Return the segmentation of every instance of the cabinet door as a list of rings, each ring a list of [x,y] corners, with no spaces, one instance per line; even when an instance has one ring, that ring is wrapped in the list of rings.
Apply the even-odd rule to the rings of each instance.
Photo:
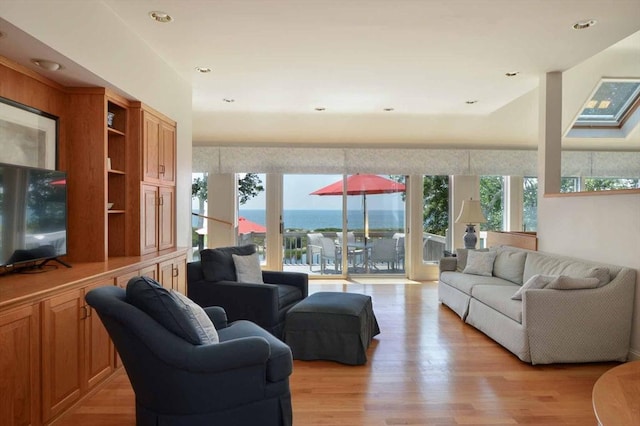
[[[0,424],[10,426],[17,426],[39,424],[40,400],[40,334],[38,305],[29,305],[0,314],[0,390]]]
[[[173,283],[174,289],[185,295],[187,294],[186,277],[186,256],[178,256],[174,261],[174,268],[176,272],[174,274],[174,279]]]
[[[159,263],[159,281],[164,288],[169,289],[174,289],[173,283],[175,271],[173,260],[168,260],[163,262]]]
[[[148,185],[142,185],[141,206],[141,218],[142,222],[141,231],[141,250],[142,254],[146,254],[158,250],[158,200],[158,189],[156,186]]]
[[[158,244],[158,249],[161,250],[175,247],[175,187],[159,187],[159,203]]]
[[[161,130],[159,118],[143,110],[143,125],[142,134],[143,154],[142,158],[143,176],[144,181],[159,183],[160,146]]]
[[[45,422],[61,412],[80,398],[82,385],[81,366],[83,355],[82,336],[83,332],[84,302],[82,298],[83,290],[77,289],[51,298],[42,302],[42,386],[43,418]]]
[[[176,130],[174,126],[161,121],[160,161],[159,169],[160,173],[160,181],[166,184],[175,184],[176,145]]]
[[[156,264],[140,269],[139,274],[141,276],[146,276],[153,279],[157,281],[158,279],[158,268]]]
[[[89,305],[85,305],[84,311],[85,315],[84,320],[84,373],[83,388],[90,389],[111,374],[114,368],[114,351],[113,344],[104,325],[97,314]],[[100,281],[84,287],[83,300],[85,294],[93,288],[110,285],[114,284],[112,280]]]

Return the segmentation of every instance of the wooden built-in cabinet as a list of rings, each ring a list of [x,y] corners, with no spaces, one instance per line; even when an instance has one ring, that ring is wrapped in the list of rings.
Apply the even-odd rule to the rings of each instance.
[[[9,426],[18,425],[36,425],[40,423],[40,330],[39,307],[37,303],[29,303],[20,307],[0,312],[0,390],[0,424]]]
[[[69,208],[68,259],[72,262],[104,261],[109,258],[144,254],[175,247],[175,231],[176,123],[141,103],[129,101],[103,88],[70,89],[68,96],[68,143],[66,161],[68,172],[68,204]],[[107,116],[112,114],[112,123],[108,124]]]
[[[159,264],[159,272],[160,276],[159,281],[165,288],[172,289],[186,295],[186,256],[179,256],[177,257],[166,261]]]
[[[25,275],[0,276],[0,348],[0,426],[37,425],[54,423],[70,408],[111,375],[121,365],[112,342],[98,315],[85,301],[85,295],[95,287],[117,285],[123,287],[134,276],[145,275],[160,281],[165,288],[186,292],[186,249],[169,250],[146,256],[114,258],[107,262],[75,263],[72,268],[61,268],[42,274],[28,275],[29,284],[24,283]]]
[[[43,320],[42,325],[42,347],[43,421],[48,421],[69,407],[94,386],[113,372],[113,345],[105,328],[97,315],[84,299],[87,292],[96,287],[114,284],[112,279],[104,279],[42,301]]]

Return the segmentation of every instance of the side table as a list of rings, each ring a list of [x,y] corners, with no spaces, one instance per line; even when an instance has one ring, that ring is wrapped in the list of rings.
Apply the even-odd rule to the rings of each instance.
[[[631,361],[615,367],[605,373],[598,379],[593,388],[592,397],[593,406],[596,417],[600,426],[633,426],[640,425],[640,361]]]

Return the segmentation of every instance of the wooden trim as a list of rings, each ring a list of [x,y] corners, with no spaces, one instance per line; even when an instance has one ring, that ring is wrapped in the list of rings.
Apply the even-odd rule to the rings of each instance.
[[[547,198],[571,197],[588,196],[596,196],[609,195],[607,196],[616,195],[625,195],[640,194],[640,189],[624,189],[620,190],[615,190],[593,191],[582,191],[578,192],[558,193],[545,193],[543,197]]]
[[[536,251],[538,246],[537,235],[535,232],[513,232],[491,231],[487,231],[487,246],[490,247],[505,245]]]
[[[53,81],[30,69],[11,60],[5,57],[0,55],[0,65],[6,66],[6,67],[25,75],[33,79],[50,87],[60,91],[64,91],[65,87],[56,82]]]

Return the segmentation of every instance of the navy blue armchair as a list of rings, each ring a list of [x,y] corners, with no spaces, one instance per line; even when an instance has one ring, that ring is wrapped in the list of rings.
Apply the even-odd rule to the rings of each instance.
[[[255,253],[255,245],[241,246],[201,250],[201,261],[187,263],[187,293],[190,299],[203,307],[212,306],[220,306],[224,308],[230,321],[242,319],[252,321],[279,338],[282,336],[286,314],[293,306],[308,296],[308,274],[295,272],[262,271],[263,283],[245,283],[236,281],[236,271],[231,254],[248,255]]]
[[[242,426],[251,425],[292,426],[292,411],[289,380],[292,369],[292,356],[289,347],[254,323],[247,321],[228,322],[223,308],[211,307],[204,309],[218,331],[219,343],[195,345],[173,333],[144,312],[128,302],[125,290],[118,287],[105,286],[90,291],[86,296],[87,303],[93,307],[104,324],[119,353],[135,393],[136,403],[136,421],[138,426],[156,425],[185,426],[211,425]]]

